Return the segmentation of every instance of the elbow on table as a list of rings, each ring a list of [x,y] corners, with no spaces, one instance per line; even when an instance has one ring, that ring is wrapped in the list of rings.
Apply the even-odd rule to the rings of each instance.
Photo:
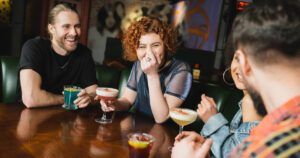
[[[167,121],[168,118],[162,118],[164,119],[160,118],[156,118],[154,117],[155,122],[159,124],[161,124]]]
[[[22,95],[22,101],[24,105],[28,108],[33,108],[38,106],[38,104],[33,97],[25,95]]]

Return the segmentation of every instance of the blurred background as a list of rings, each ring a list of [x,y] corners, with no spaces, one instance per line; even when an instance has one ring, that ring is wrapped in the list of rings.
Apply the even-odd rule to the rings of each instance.
[[[104,65],[121,69],[130,67],[132,63],[122,60],[122,49],[121,40],[122,34],[132,22],[139,19],[140,17],[149,15],[158,17],[171,25],[178,30],[179,46],[175,57],[189,63],[193,69],[201,70],[201,78],[203,79],[216,81],[220,80],[223,71],[226,67],[225,61],[226,55],[225,51],[226,41],[230,31],[233,20],[238,13],[244,10],[245,7],[253,1],[251,0],[0,0],[0,50],[1,56],[20,56],[22,46],[25,41],[36,36],[47,36],[47,18],[49,10],[56,4],[61,3],[66,3],[76,8],[81,16],[82,30],[81,43],[85,44],[91,49],[94,60],[97,65]]]

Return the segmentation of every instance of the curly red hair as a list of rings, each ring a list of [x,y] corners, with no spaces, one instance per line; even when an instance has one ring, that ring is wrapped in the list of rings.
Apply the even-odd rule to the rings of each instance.
[[[158,19],[159,18],[149,17],[142,17],[140,20],[135,22],[130,25],[128,29],[125,33],[122,40],[123,44],[124,52],[124,57],[125,59],[130,61],[134,61],[138,60],[136,51],[138,47],[141,35],[144,35],[148,33],[155,33],[159,35],[162,40],[164,44],[164,46],[165,54],[167,58],[171,56],[175,53],[177,45],[177,33],[172,27]]]

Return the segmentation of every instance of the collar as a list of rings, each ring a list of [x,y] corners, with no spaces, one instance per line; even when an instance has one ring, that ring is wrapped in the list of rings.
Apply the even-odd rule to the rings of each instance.
[[[298,116],[300,111],[300,95],[297,96],[289,100],[284,104],[276,109],[272,112],[266,115],[261,122],[251,133],[252,136],[266,135],[270,133],[268,132],[272,132],[273,127],[276,125],[280,126],[278,124],[286,120],[292,116]]]

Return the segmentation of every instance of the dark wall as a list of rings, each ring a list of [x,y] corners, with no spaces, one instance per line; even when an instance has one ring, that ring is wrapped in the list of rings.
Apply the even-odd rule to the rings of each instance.
[[[23,42],[24,23],[24,18],[26,2],[28,1],[24,0],[20,1],[18,0],[14,0],[12,3],[12,11],[11,20],[12,18],[11,25],[11,36],[10,51],[10,55],[15,56],[19,56]]]
[[[26,8],[25,13],[25,18],[24,41],[25,41],[36,36],[40,35],[42,30],[44,30],[47,28],[41,28],[42,24],[43,14],[41,13],[45,12],[43,10],[43,2],[45,2],[45,0],[27,0]]]
[[[36,36],[40,35],[43,28],[41,28],[41,22],[43,14],[43,4],[44,0],[43,1],[39,0],[12,0],[11,11],[11,19],[9,25],[0,25],[0,34],[1,32],[0,41],[0,54],[8,56],[19,56],[21,52],[21,48],[25,41]]]
[[[9,26],[1,26],[0,29],[0,53],[1,55],[5,55],[5,56],[9,55],[11,51],[10,47],[11,39],[11,27]]]

